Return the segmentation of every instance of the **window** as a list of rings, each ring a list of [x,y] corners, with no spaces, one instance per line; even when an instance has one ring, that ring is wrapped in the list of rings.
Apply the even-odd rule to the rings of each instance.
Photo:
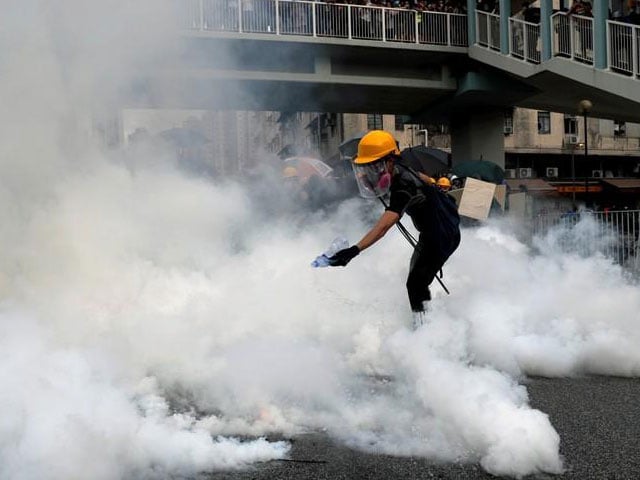
[[[505,112],[504,119],[503,130],[505,135],[509,135],[513,133],[513,115],[512,111]]]
[[[551,134],[550,112],[546,111],[538,111],[538,134]]]
[[[367,126],[368,130],[382,130],[383,128],[383,116],[380,114],[367,114]]]
[[[626,136],[626,123],[627,122],[614,120],[614,137],[622,137]]]
[[[578,131],[577,119],[575,116],[569,115],[565,115],[564,118],[564,134],[567,135],[577,135]]]
[[[398,131],[402,131],[404,130],[404,126],[408,119],[406,116],[402,115],[395,115],[395,130]]]

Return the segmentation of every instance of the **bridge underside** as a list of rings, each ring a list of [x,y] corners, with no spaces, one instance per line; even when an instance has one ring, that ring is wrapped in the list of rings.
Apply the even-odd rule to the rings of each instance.
[[[496,75],[507,76],[516,82],[530,89],[530,94],[512,105],[515,106],[571,114],[576,115],[578,102],[588,98],[594,105],[590,115],[594,117],[632,122],[640,122],[640,86],[637,80],[607,71],[595,69],[590,66],[559,57],[550,60],[541,65],[535,65],[473,45],[469,50],[469,57],[475,61],[478,68]]]
[[[429,46],[403,43],[352,41],[348,44],[328,38],[306,38],[253,34],[214,34],[194,31],[183,38],[179,64],[169,64],[151,74],[144,74],[126,95],[126,105],[131,107],[308,111],[323,111],[353,113],[389,113],[411,115],[417,119],[446,121],[460,113],[487,108],[506,108],[515,106],[575,114],[578,102],[587,97],[593,104],[592,116],[640,123],[640,90],[634,80],[562,59],[554,59],[542,65],[533,65],[475,46],[469,48]]]
[[[294,41],[266,41],[262,39],[232,39],[218,38],[214,41],[207,37],[196,36],[185,38],[180,65],[166,65],[151,74],[142,75],[126,95],[126,107],[304,111],[323,111],[353,113],[390,113],[411,115],[424,109],[435,101],[456,91],[457,82],[451,72],[451,66],[466,61],[463,48],[458,53],[435,46],[431,52],[405,45],[377,47],[373,48],[356,44],[351,46]]]
[[[640,104],[628,97],[623,97],[615,94],[610,91],[586,85],[573,78],[569,78],[551,71],[544,71],[526,80],[527,84],[537,87],[538,93],[522,101],[519,106],[540,110],[547,110],[575,115],[577,111],[577,106],[581,100],[588,99],[593,103],[593,109],[589,115],[598,118],[604,118],[634,122],[640,122]]]
[[[545,71],[525,80],[497,71],[483,65],[475,71],[467,72],[458,78],[459,88],[453,93],[442,96],[424,110],[414,115],[417,120],[428,121],[448,122],[457,115],[485,109],[509,109],[515,106],[520,107],[576,115],[579,102],[584,99],[589,99],[594,106],[589,115],[595,118],[605,118],[630,122],[640,122],[640,105],[626,98],[598,88],[588,86],[574,79],[570,79],[553,72]]]
[[[171,78],[168,85],[158,79],[141,81],[136,86],[134,91],[126,105],[131,108],[175,108],[221,110],[288,111],[321,111],[351,113],[390,113],[411,115],[435,102],[447,92],[431,89],[415,87],[395,87],[344,83],[340,84],[309,82],[267,81],[228,79],[217,79]]]

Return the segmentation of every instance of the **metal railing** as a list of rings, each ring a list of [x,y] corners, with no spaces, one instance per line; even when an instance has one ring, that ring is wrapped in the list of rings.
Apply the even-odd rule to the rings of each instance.
[[[540,63],[541,59],[540,30],[540,25],[513,18],[509,18],[509,38],[510,44],[509,49],[511,56],[533,63]]]
[[[476,11],[476,28],[477,42],[479,45],[487,47],[494,50],[500,51],[500,15],[481,11]]]
[[[638,237],[640,230],[640,210],[625,210],[621,211],[597,212],[587,211],[538,215],[533,220],[533,236],[550,238],[552,243],[557,246],[563,251],[584,256],[591,256],[597,254],[601,254],[636,273],[640,273],[640,244]]]
[[[640,75],[639,67],[640,61],[639,53],[640,49],[640,26],[624,23],[612,21],[607,21],[607,60],[608,68],[615,72],[636,77]]]
[[[466,15],[458,14],[379,7],[304,1],[278,0],[180,0],[180,26],[185,29],[219,32],[257,33],[266,34],[340,38],[349,39],[465,47],[468,43]]]
[[[179,0],[180,28],[213,32],[228,32],[339,38],[361,40],[461,47],[468,47],[467,15],[436,12],[307,1],[277,0]],[[557,11],[552,17],[552,54],[593,65],[593,19]],[[640,77],[640,26],[607,20],[607,65],[611,71],[636,78]],[[513,18],[509,18],[509,51],[511,56],[533,63],[541,63],[540,25]],[[500,52],[500,15],[476,10],[477,44]]]
[[[567,57],[588,64],[593,65],[593,19],[589,17],[585,17],[576,15],[569,15],[564,12],[556,12],[552,17],[552,54],[555,56]]]

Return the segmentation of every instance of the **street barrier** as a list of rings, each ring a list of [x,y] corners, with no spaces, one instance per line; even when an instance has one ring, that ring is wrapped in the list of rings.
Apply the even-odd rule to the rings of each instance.
[[[555,244],[564,252],[587,256],[601,254],[635,273],[640,273],[640,245],[638,238],[640,231],[640,210],[624,210],[620,211],[610,211],[594,212],[588,211],[540,214],[533,218],[533,237],[553,236]]]

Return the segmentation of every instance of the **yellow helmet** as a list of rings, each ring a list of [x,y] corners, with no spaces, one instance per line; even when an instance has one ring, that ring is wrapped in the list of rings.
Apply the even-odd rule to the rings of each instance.
[[[443,189],[447,189],[451,188],[451,184],[450,180],[446,177],[440,177],[437,182],[437,186]]]
[[[286,167],[285,167],[282,173],[283,178],[289,178],[296,177],[298,174],[296,167],[288,166]]]
[[[373,130],[363,136],[358,145],[358,153],[354,160],[354,164],[365,164],[373,162],[391,153],[401,155],[394,138],[389,132],[381,130]]]

